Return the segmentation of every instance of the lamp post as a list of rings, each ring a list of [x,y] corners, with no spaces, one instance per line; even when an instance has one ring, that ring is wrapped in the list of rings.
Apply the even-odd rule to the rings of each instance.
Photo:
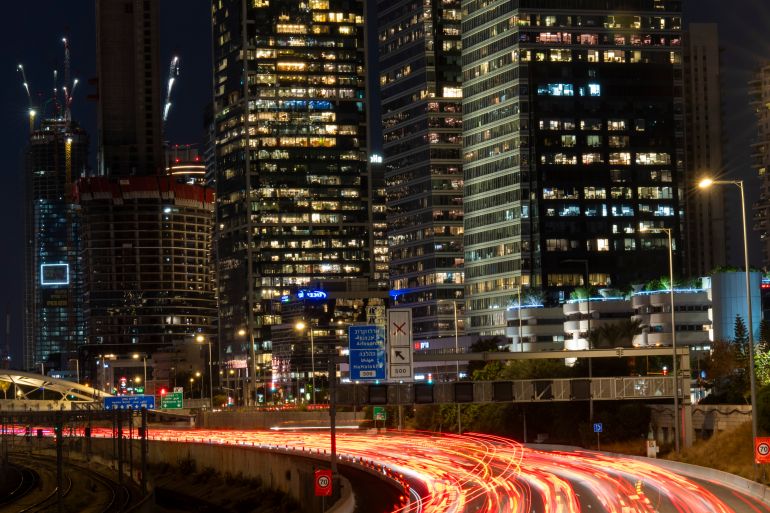
[[[590,336],[591,330],[591,299],[589,265],[588,259],[567,259],[561,263],[582,263],[585,267],[585,285],[587,293],[587,297],[586,301],[587,305],[587,331],[586,340],[589,351],[592,347]],[[593,395],[589,390],[589,421],[593,423],[594,412],[593,401]],[[589,383],[592,379],[592,358],[588,357],[588,371]]]
[[[80,382],[79,379],[79,359],[77,358],[73,358],[69,359],[69,362],[74,361],[75,361],[76,365],[76,381],[79,385]]]
[[[678,371],[678,361],[676,339],[675,308],[674,293],[673,256],[672,228],[650,228],[642,226],[639,231],[654,233],[666,233],[668,241],[669,269],[669,282],[670,302],[672,335],[671,336],[673,356],[674,396],[674,422],[675,444],[675,452],[680,453],[680,436],[679,391],[680,381]]]
[[[754,359],[754,344],[752,310],[749,261],[747,234],[746,212],[744,188],[743,180],[713,180],[709,178],[704,178],[699,183],[699,188],[706,189],[713,185],[735,185],[740,189],[743,236],[744,250],[744,259],[747,311],[749,339],[749,363],[750,385],[750,393],[752,410],[752,443],[755,443],[758,433],[758,423],[756,395],[756,383]],[[754,480],[758,479],[758,467],[755,459],[754,462]]]
[[[438,298],[437,303],[446,302],[451,302],[453,306],[454,330],[456,365],[456,381],[460,382],[459,365],[459,343],[458,320],[457,300],[439,299]],[[462,433],[461,418],[461,404],[457,402],[458,431],[458,435]]]
[[[315,370],[314,345],[314,337],[313,330],[312,321],[306,325],[304,321],[300,321],[295,324],[295,328],[300,331],[303,331],[306,327],[309,331],[311,346],[311,369],[312,391],[312,402],[315,406],[316,402]]]
[[[202,334],[198,334],[195,339],[197,343],[206,343],[208,346],[208,355],[209,373],[210,395],[209,408],[213,411],[213,380],[212,357],[212,346],[211,341],[206,339],[206,337]]]
[[[141,354],[135,353],[134,353],[132,356],[133,359],[137,359],[141,356],[143,361],[144,380],[145,394],[147,391],[147,373],[146,358],[146,354],[139,355]]]

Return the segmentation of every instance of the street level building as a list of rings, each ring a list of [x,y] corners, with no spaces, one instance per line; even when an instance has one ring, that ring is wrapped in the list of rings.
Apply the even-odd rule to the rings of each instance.
[[[79,208],[72,195],[72,184],[87,171],[89,136],[75,123],[62,118],[46,119],[30,134],[25,166],[26,201],[25,208],[26,260],[25,317],[23,367],[28,370],[40,370],[40,364],[46,363],[57,369],[68,368],[67,356],[73,354],[85,339],[82,297],[83,270],[80,252],[79,228],[81,221]]]
[[[684,169],[684,111],[682,57],[682,2],[677,0],[528,0],[501,2],[462,1],[464,231],[466,312],[466,332],[481,335],[505,335],[506,310],[515,298],[519,287],[542,288],[557,300],[565,300],[570,290],[582,285],[600,286],[647,281],[669,264],[666,234],[640,232],[640,228],[672,228],[677,262],[680,251],[682,184]]]

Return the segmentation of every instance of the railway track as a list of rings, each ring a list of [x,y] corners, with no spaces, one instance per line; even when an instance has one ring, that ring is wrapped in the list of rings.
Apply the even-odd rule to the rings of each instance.
[[[131,487],[116,482],[97,471],[85,466],[65,461],[64,465],[63,484],[61,496],[61,506],[57,503],[59,495],[56,485],[56,459],[48,456],[35,455],[33,460],[27,455],[18,454],[10,455],[15,467],[21,472],[27,473],[30,477],[22,481],[15,496],[0,504],[0,512],[37,513],[59,511],[67,513],[118,513],[128,511],[136,499],[135,494]],[[36,489],[40,490],[36,493],[31,493]]]
[[[4,497],[0,501],[0,510],[7,504],[10,504],[16,502],[22,497],[26,495],[38,484],[40,477],[37,472],[28,468],[14,465],[8,467],[8,471],[18,477],[18,484]]]

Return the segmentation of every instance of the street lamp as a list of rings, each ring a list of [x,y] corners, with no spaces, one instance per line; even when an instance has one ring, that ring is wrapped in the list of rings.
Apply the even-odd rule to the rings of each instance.
[[[713,185],[735,185],[740,189],[743,236],[744,250],[744,259],[745,277],[748,326],[749,338],[749,359],[750,391],[752,411],[752,442],[755,443],[758,435],[758,422],[756,392],[756,382],[754,360],[754,344],[752,310],[749,261],[747,234],[746,213],[744,187],[743,180],[714,180],[710,178],[704,178],[699,183],[699,188],[706,189]],[[758,467],[755,459],[754,462],[754,480],[758,479]]]
[[[79,378],[79,359],[77,358],[72,358],[68,360],[68,363],[74,361],[76,364],[76,381],[78,384],[80,383]]]
[[[141,355],[135,352],[132,356],[133,359],[137,359],[141,356],[143,361],[144,381],[143,381],[145,389],[145,395],[147,392],[147,373],[146,358],[146,354]]]
[[[312,403],[316,405],[316,393],[315,378],[314,337],[313,331],[312,322],[307,326],[304,321],[299,321],[295,324],[295,328],[299,331],[303,331],[307,327],[310,335],[311,349],[311,369],[312,377],[311,375],[312,385]]]
[[[447,302],[451,302],[453,306],[454,324],[455,351],[456,363],[456,381],[460,382],[459,363],[459,347],[458,324],[458,315],[457,302],[456,300],[442,299],[438,299],[436,303]],[[459,402],[457,404],[458,430],[458,434],[462,434],[461,423],[461,406]]]
[[[213,383],[212,356],[212,346],[211,341],[206,339],[206,338],[203,334],[199,334],[195,337],[196,343],[205,343],[208,345],[209,369],[210,395],[210,410],[213,410]],[[243,331],[245,335],[245,330],[238,330]]]
[[[675,307],[674,294],[673,255],[672,228],[653,228],[642,226],[640,232],[659,233],[666,233],[668,240],[669,266],[669,280],[671,323],[672,334],[671,336],[673,356],[674,395],[674,420],[675,450],[678,454],[680,451],[680,428],[679,405],[679,388],[680,382],[678,372],[678,361],[676,341]]]
[[[195,373],[195,377],[198,378],[199,378],[200,383],[200,395],[201,401],[203,398],[203,380],[200,379],[201,377],[201,373],[200,371],[196,371]]]

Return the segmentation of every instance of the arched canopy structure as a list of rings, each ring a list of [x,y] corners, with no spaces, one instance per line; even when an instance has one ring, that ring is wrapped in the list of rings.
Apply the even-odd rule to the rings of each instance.
[[[95,402],[100,401],[105,397],[111,397],[111,394],[83,385],[69,381],[33,373],[14,370],[0,370],[0,382],[6,382],[15,385],[12,398],[21,399],[30,399],[29,394],[40,389],[60,394],[59,400],[79,402]]]

